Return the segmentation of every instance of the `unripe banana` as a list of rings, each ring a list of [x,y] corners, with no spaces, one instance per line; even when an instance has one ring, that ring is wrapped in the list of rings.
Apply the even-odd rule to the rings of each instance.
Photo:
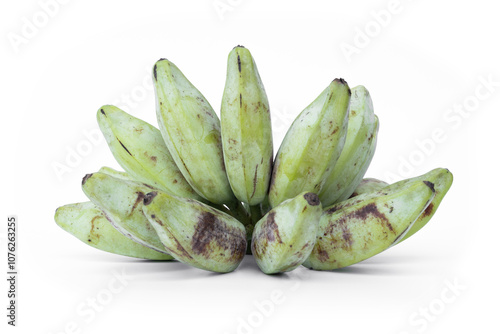
[[[389,185],[389,184],[381,180],[380,180],[373,178],[364,178],[359,184],[351,195],[350,198],[352,198],[360,195],[365,193],[376,192]]]
[[[442,168],[436,168],[420,176],[403,180],[389,185],[382,181],[374,179],[368,179],[365,186],[367,188],[360,187],[359,191],[364,193],[352,198],[356,201],[357,200],[372,198],[376,196],[376,192],[363,192],[371,190],[369,189],[384,191],[394,191],[403,188],[409,183],[419,181],[427,181],[433,183],[436,192],[434,198],[426,209],[418,218],[408,231],[400,240],[396,240],[396,244],[410,237],[428,223],[437,210],[441,202],[453,183],[453,175],[448,169]],[[344,203],[349,203],[349,201],[345,201]],[[388,186],[383,187],[384,184]]]
[[[359,196],[337,204],[325,210],[320,220],[316,243],[311,254],[304,264],[306,267],[318,270],[330,270],[345,267],[360,262],[381,252],[388,248],[406,232],[434,198],[434,185],[427,181],[413,181],[391,191],[385,188],[363,199],[364,195]]]
[[[437,210],[441,202],[453,183],[453,176],[451,172],[447,169],[443,168],[437,168],[419,177],[413,178],[409,180],[420,181],[426,180],[433,183],[436,193],[434,198],[426,209],[418,218],[412,226],[408,232],[399,242],[406,240],[418,231],[424,226],[428,223]],[[409,182],[408,180],[405,182]]]
[[[107,219],[102,210],[90,202],[85,202],[65,205],[57,209],[55,215],[55,220],[57,224],[66,231],[85,243],[95,248],[112,253],[137,258],[153,260],[171,260],[174,258],[167,254],[158,252],[137,243],[124,236],[113,227]]]
[[[170,194],[199,200],[201,198],[192,188],[185,179],[177,166],[164,142],[160,131],[150,124],[132,116],[114,106],[107,105],[100,108],[97,115],[99,126],[115,158],[118,162],[133,179],[149,184]]]
[[[82,181],[82,188],[87,197],[102,210],[108,219],[115,228],[125,236],[138,243],[159,252],[167,253],[156,232],[142,212],[143,201],[145,194],[155,189],[145,184],[116,178],[106,174],[97,172],[85,176]]]
[[[335,79],[310,105],[303,110],[295,120],[288,131],[280,147],[274,164],[269,194],[269,200],[271,207],[275,207],[284,200],[295,197],[303,191],[319,193],[324,183],[337,162],[344,145],[348,121],[348,109],[351,92],[346,82],[342,79]]]
[[[228,178],[232,189],[237,199],[252,206],[259,204],[263,201],[267,193],[272,170],[273,150],[271,121],[267,96],[255,63],[248,49],[238,45],[230,53],[228,58],[226,82],[221,107],[221,131],[225,165]]]
[[[286,200],[271,210],[256,224],[254,229],[251,248],[253,254],[260,269],[267,274],[272,274],[286,272],[293,270],[299,266],[307,259],[313,248],[315,243],[319,219],[322,213],[322,207],[317,195],[309,192],[304,192],[292,199]]]
[[[236,199],[233,194],[226,174],[223,157],[219,119],[205,97],[195,88],[175,65],[166,59],[160,59],[153,68],[153,79],[156,95],[158,121],[161,133],[168,148],[174,160],[187,181],[198,194],[212,202],[218,204],[234,203]]]
[[[342,152],[333,170],[329,175],[319,194],[320,200],[325,207],[340,201],[346,200],[354,191],[356,187],[361,181],[369,166],[374,154],[376,146],[376,139],[378,128],[378,117],[374,114],[372,102],[368,90],[362,86],[357,86],[352,89],[352,94],[350,102],[349,116],[346,139]]]
[[[180,261],[201,269],[223,273],[233,271],[237,267],[244,257],[247,244],[246,240],[245,227],[234,218],[198,201],[184,199],[159,192],[152,192],[147,194],[144,200],[143,212],[154,228],[163,244],[170,254]]]

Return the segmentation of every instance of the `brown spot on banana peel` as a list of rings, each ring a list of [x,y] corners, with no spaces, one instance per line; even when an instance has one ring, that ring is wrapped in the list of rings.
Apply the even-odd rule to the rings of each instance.
[[[428,181],[423,181],[425,185],[426,184],[433,192],[435,192],[435,188],[433,183]]]
[[[420,218],[426,217],[432,214],[434,208],[434,204],[431,202],[426,208],[423,213],[422,213],[420,217],[422,217]]]
[[[375,203],[370,203],[338,219],[338,224],[342,225],[343,230],[343,234],[347,234],[343,227],[349,219],[355,218],[364,221],[369,217],[367,216],[372,216],[379,219],[383,225],[384,225],[393,233],[395,233],[393,227],[385,215],[379,211]],[[337,224],[330,223],[325,231],[325,235],[332,234]]]
[[[191,241],[191,246],[195,254],[203,256],[208,259],[213,254],[212,243],[225,250],[229,250],[231,254],[230,261],[240,261],[245,254],[246,250],[246,235],[236,228],[229,226],[224,222],[220,220],[217,216],[210,212],[203,212],[198,218],[197,224],[195,228],[195,232]]]
[[[192,176],[184,161],[180,156],[179,158],[181,161],[187,173],[188,173],[191,178],[192,178]]]
[[[270,242],[274,242],[276,239],[278,243],[282,243],[282,240],[279,231],[278,226],[275,221],[275,212],[270,212],[262,229],[263,233],[265,233],[266,239]]]
[[[278,243],[283,243],[280,235],[278,227],[275,221],[275,212],[271,210],[268,214],[265,222],[263,222],[258,235],[254,234],[254,238],[259,240],[258,245],[259,245],[258,249],[256,246],[257,242],[252,242],[252,254],[257,257],[261,258],[261,254],[265,254],[268,244],[277,240]]]
[[[153,70],[153,72],[154,76],[156,82],[157,80],[157,64],[155,64]],[[160,61],[163,59],[158,60]]]
[[[240,74],[241,72],[241,63],[240,56],[238,53],[237,59],[238,63],[238,68]]]
[[[240,108],[242,108],[242,96],[241,92],[239,96]]]
[[[103,109],[100,109],[100,111],[105,117],[106,115],[106,114]]]
[[[320,244],[318,243],[316,247],[317,247],[318,259],[320,262],[324,262],[328,260],[329,258],[328,252],[322,249]]]
[[[95,227],[94,223],[96,219],[98,219],[102,217],[100,216],[94,216],[91,221],[90,237],[97,238],[98,240],[100,239],[100,235],[95,231],[94,232]],[[93,240],[89,239],[87,240],[90,242]]]
[[[314,193],[310,192],[303,195],[304,199],[308,202],[308,204],[312,206],[316,206],[320,204],[320,201],[318,195]]]
[[[136,192],[137,196],[135,203],[134,203],[132,208],[128,216],[131,216],[137,207],[138,205],[141,201],[144,202],[145,194],[141,192]]]
[[[250,197],[251,198],[253,198],[255,194],[256,190],[257,179],[258,167],[258,163],[255,167],[255,172],[253,180],[253,191]]]
[[[130,156],[133,156],[126,147],[119,139],[118,141],[120,144],[126,151]]]

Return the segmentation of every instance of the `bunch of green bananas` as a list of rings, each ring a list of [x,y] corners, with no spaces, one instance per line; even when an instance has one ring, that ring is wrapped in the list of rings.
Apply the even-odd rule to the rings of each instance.
[[[368,90],[361,85],[351,89],[343,79],[335,79],[297,117],[288,131],[274,159],[269,102],[255,62],[248,49],[237,45],[228,56],[226,83],[221,103],[220,120],[207,100],[172,62],[161,58],[153,67],[159,129],[113,106],[102,106],[97,113],[97,121],[113,155],[125,172],[105,167],[83,178],[82,187],[90,202],[65,205],[56,209],[55,220],[58,225],[87,244],[108,252],[150,260],[177,260],[205,270],[227,273],[236,269],[246,254],[253,254],[260,269],[267,274],[291,271],[301,265],[317,270],[331,270],[355,264],[385,250],[414,234],[430,220],[452,184],[452,174],[446,169],[435,169],[424,175],[390,184],[374,179],[363,179],[375,151],[379,125]]]

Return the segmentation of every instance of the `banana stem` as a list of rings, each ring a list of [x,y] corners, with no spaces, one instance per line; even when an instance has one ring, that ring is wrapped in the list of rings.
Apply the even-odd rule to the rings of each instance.
[[[239,220],[245,226],[251,223],[251,219],[249,214],[242,204],[241,202],[237,201],[232,203],[226,204],[226,205],[229,209],[231,215],[235,218]]]
[[[261,210],[260,204],[256,204],[258,205],[250,206],[249,205],[249,209],[252,222],[255,225],[263,216]]]

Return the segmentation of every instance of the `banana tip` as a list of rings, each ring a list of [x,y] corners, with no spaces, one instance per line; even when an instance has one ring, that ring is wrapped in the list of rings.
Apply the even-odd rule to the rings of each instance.
[[[303,195],[304,199],[308,202],[308,204],[312,206],[316,206],[320,204],[320,201],[318,195],[314,193],[310,192]]]
[[[342,78],[337,78],[333,80],[335,81],[333,82],[339,82],[340,84],[347,85],[347,82]]]
[[[149,192],[151,193],[147,193],[144,198],[143,203],[146,206],[150,204],[154,198],[155,197],[157,196],[157,192]]]
[[[82,182],[82,187],[90,177],[92,177],[93,174],[87,174],[83,177]]]

